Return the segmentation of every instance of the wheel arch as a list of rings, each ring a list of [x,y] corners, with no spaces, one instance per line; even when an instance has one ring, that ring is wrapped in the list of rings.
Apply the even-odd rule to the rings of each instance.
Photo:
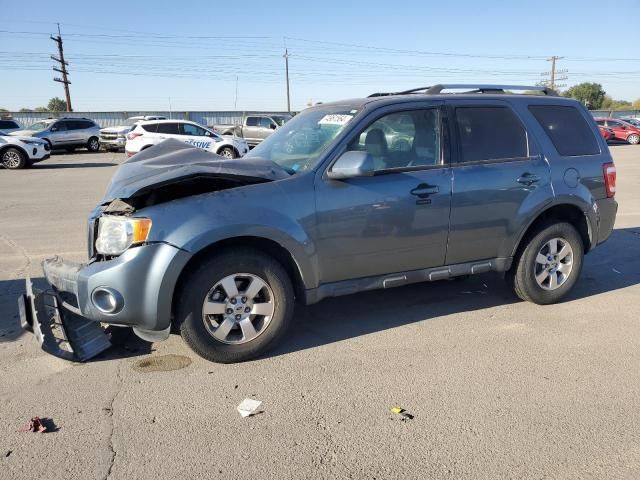
[[[585,254],[592,249],[594,231],[589,218],[585,212],[578,205],[571,203],[557,203],[549,206],[537,214],[530,222],[520,235],[513,251],[513,256],[516,256],[522,249],[525,244],[526,239],[539,229],[544,224],[553,220],[560,221],[564,221],[574,226],[578,232],[582,240]]]
[[[7,144],[0,147],[0,156],[5,151],[10,148],[13,148],[19,151],[24,155],[27,162],[30,160],[30,156],[26,150],[22,147],[18,145],[12,144]]]
[[[226,251],[238,248],[250,248],[273,258],[279,262],[285,269],[289,275],[294,288],[296,300],[301,303],[305,303],[305,287],[300,266],[291,253],[279,243],[271,239],[263,237],[251,236],[247,235],[222,239],[208,245],[201,249],[192,256],[181,271],[176,282],[171,303],[171,309],[172,317],[175,312],[176,307],[176,303],[181,291],[184,287],[189,276],[205,258]]]
[[[222,145],[216,152],[219,156],[221,151],[227,148],[231,148],[234,152],[236,156],[236,158],[240,156],[239,152],[235,146],[231,145]]]

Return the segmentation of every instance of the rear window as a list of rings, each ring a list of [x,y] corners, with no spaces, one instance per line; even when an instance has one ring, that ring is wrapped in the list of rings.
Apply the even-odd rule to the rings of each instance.
[[[456,120],[460,137],[462,162],[469,162],[486,161],[528,157],[528,148],[527,133],[516,115],[508,107],[458,107],[455,111]]]
[[[568,106],[540,105],[530,105],[529,109],[548,136],[561,156],[574,156],[595,155],[600,153],[597,141],[591,129],[579,110],[574,107]]]

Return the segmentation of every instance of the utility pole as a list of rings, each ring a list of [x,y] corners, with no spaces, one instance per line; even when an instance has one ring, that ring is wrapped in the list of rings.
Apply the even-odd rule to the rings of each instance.
[[[64,60],[63,45],[60,29],[60,25],[58,22],[58,37],[50,36],[50,37],[57,45],[59,54],[59,58],[52,55],[50,58],[59,63],[60,68],[53,67],[53,70],[62,73],[62,78],[56,77],[53,80],[64,84],[64,87],[66,99],[66,108],[67,112],[71,112],[72,108],[69,87],[71,83],[68,79],[68,73],[67,68],[69,64]]]
[[[557,70],[556,67],[556,61],[564,58],[565,57],[553,56],[546,60],[551,62],[551,68],[549,72],[544,72],[540,75],[549,76],[549,80],[542,82],[547,85],[550,89],[554,90],[558,87],[566,86],[556,83],[559,81],[565,80],[569,77],[561,74],[565,74],[569,71],[567,69]]]
[[[286,79],[287,101],[287,112],[291,114],[290,101],[290,95],[289,74],[289,70],[288,59],[290,55],[288,53],[288,49],[285,49],[285,52],[283,56],[285,59],[285,69]]]

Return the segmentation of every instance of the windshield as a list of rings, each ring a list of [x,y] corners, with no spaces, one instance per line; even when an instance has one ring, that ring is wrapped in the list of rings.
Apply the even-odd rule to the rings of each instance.
[[[277,123],[277,125],[281,127],[285,123],[291,119],[291,117],[289,116],[274,116],[276,115],[270,117]]]
[[[48,128],[49,124],[50,123],[44,122],[37,122],[28,127],[27,130],[31,130],[38,131]]]
[[[325,149],[353,118],[359,110],[344,106],[327,107],[310,109],[302,112],[286,123],[246,155],[246,157],[263,158],[274,162],[292,174],[312,168]]]

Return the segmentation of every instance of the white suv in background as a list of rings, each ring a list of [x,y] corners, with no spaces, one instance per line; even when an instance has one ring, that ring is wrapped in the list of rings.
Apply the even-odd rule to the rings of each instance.
[[[249,150],[247,143],[243,138],[232,136],[222,136],[193,122],[181,120],[158,120],[154,121],[142,121],[137,123],[128,134],[125,146],[125,151],[129,157],[145,149],[158,144],[167,139],[172,138],[179,140],[191,145],[214,153],[230,159],[240,157],[246,154]]]
[[[50,147],[48,143],[40,138],[26,137],[21,137],[10,135],[6,132],[0,130],[0,165],[6,169],[17,169],[26,168],[37,162],[47,159],[50,155]]]

